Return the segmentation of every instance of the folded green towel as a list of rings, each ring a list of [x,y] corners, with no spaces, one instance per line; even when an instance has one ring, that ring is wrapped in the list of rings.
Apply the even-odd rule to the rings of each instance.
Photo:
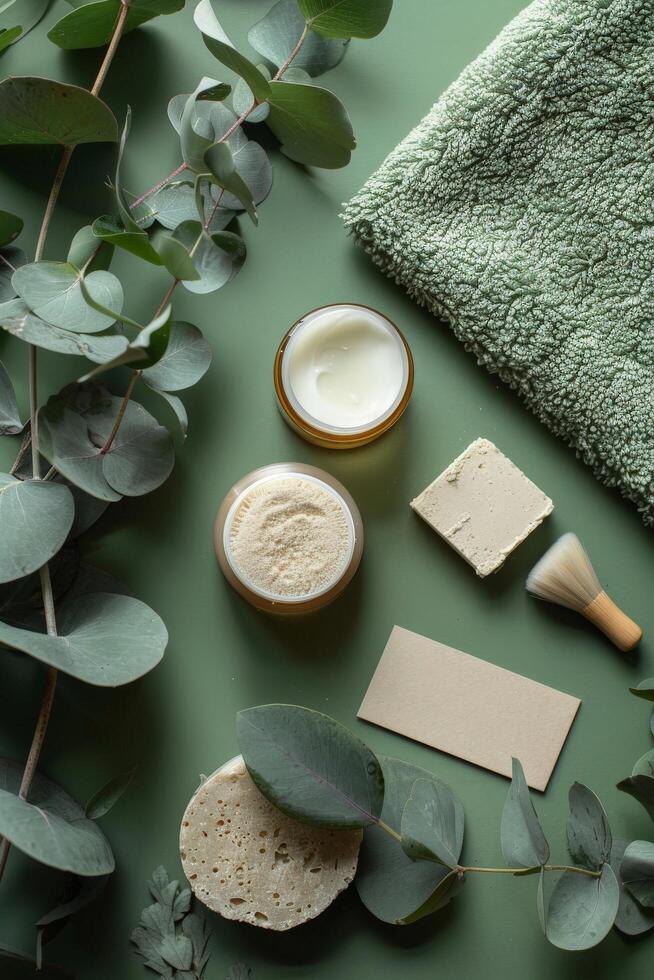
[[[344,222],[378,265],[420,303],[450,323],[456,335],[483,365],[517,390],[540,419],[575,448],[603,482],[617,487],[636,504],[646,524],[654,524],[654,0],[535,0],[456,81],[347,206]]]

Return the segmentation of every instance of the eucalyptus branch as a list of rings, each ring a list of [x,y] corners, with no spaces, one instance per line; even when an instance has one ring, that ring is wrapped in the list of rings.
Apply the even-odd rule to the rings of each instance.
[[[105,454],[109,451],[118,432],[134,388],[137,381],[141,373],[139,369],[133,369],[131,373],[129,383],[122,400],[111,431],[105,443],[100,450],[101,454]]]
[[[536,873],[542,870],[548,872],[567,871],[597,878],[601,876],[601,871],[594,871],[576,866],[564,865],[538,865],[530,867],[506,868],[467,866],[459,866],[456,870],[464,874],[469,873],[507,874],[517,876],[523,876]]]

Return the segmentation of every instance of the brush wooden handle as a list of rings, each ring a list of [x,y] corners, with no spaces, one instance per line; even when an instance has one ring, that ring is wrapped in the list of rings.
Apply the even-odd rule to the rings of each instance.
[[[601,591],[592,602],[582,610],[582,614],[608,637],[617,648],[624,652],[630,651],[637,646],[642,637],[642,629],[615,604],[605,591]]]

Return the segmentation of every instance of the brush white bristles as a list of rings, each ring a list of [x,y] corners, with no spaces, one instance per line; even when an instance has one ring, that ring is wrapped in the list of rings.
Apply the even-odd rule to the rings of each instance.
[[[539,598],[551,602],[582,612],[598,595],[603,590],[588,557],[576,534],[566,533],[551,546],[530,572],[526,584],[527,591]]]

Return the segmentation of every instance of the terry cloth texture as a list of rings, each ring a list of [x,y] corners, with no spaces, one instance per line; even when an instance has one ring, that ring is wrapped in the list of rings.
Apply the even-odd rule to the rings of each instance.
[[[541,420],[574,447],[599,478],[634,501],[647,524],[654,525],[654,0],[537,0],[508,25],[484,53],[470,65],[346,207],[344,222],[380,267],[405,288],[414,299],[450,323],[455,334],[485,367],[516,389]]]

